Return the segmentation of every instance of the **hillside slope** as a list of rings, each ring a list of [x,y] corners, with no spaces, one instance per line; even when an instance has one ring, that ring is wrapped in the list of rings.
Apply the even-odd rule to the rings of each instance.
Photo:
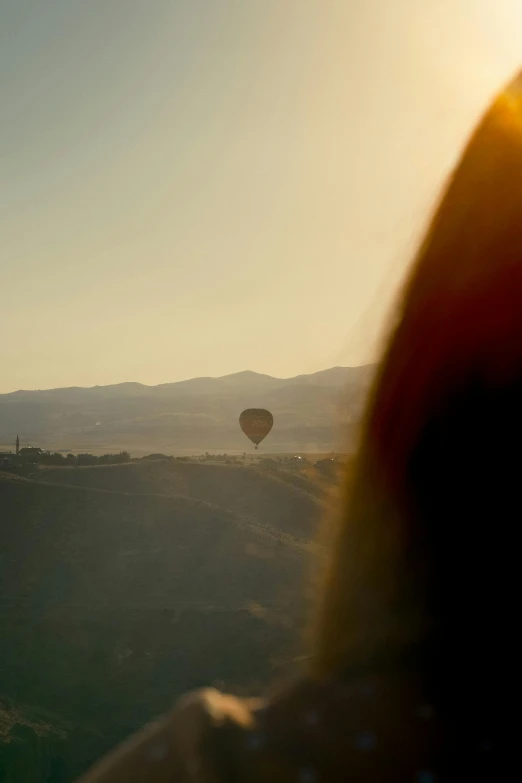
[[[316,486],[303,478],[300,488],[283,480],[283,471],[268,471],[252,467],[190,463],[172,460],[155,460],[89,467],[44,468],[34,477],[43,482],[144,494],[164,494],[202,500],[295,536],[308,539],[315,536],[317,523],[322,509]]]
[[[162,709],[185,689],[221,680],[229,687],[254,689],[271,678],[276,667],[297,648],[305,606],[303,586],[310,567],[310,547],[292,534],[293,526],[279,518],[281,530],[212,503],[172,494],[145,494],[30,481],[0,474],[0,633],[4,641],[0,650],[0,695],[59,715],[61,723],[71,726],[66,751],[58,751],[53,734],[54,762],[62,777],[44,777],[40,780],[68,780],[89,760]],[[136,486],[140,474],[133,471],[112,476],[113,485]],[[286,509],[300,509],[302,501],[281,484],[288,497]],[[189,490],[196,477],[177,473],[171,480],[179,488],[183,477]],[[218,477],[208,480],[208,497],[217,492]],[[151,488],[152,477],[141,476],[142,488]],[[312,505],[306,525],[312,528]],[[277,497],[276,482],[270,485]],[[85,484],[91,474],[86,468]]]

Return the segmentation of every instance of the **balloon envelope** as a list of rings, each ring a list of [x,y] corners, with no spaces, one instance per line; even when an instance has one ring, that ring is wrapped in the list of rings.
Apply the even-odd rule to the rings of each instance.
[[[253,409],[245,409],[241,414],[239,420],[240,426],[244,433],[257,447],[262,440],[266,437],[272,428],[274,420],[272,414],[266,409]]]

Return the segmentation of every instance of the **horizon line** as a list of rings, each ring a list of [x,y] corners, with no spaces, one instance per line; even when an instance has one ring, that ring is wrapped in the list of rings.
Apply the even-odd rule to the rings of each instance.
[[[147,384],[137,381],[125,381],[109,384],[96,384],[92,386],[82,386],[78,385],[50,387],[42,389],[17,389],[5,392],[0,392],[0,397],[23,393],[33,393],[57,391],[105,389],[126,386],[137,386],[151,389],[165,386],[169,386],[201,380],[220,380],[241,375],[254,375],[281,381],[288,381],[304,377],[316,375],[333,370],[342,370],[357,369],[362,367],[373,366],[376,362],[369,362],[357,365],[337,365],[329,367],[309,373],[301,373],[291,376],[283,377],[273,376],[267,373],[263,373],[251,370],[243,370],[216,376],[196,376],[175,381],[169,381],[156,384]]]

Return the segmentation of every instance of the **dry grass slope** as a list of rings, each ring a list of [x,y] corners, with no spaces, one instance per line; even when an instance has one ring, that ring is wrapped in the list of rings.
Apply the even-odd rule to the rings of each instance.
[[[67,781],[108,746],[164,708],[183,690],[219,680],[232,689],[255,689],[272,678],[279,664],[298,650],[305,605],[303,586],[308,576],[312,537],[322,510],[317,497],[260,471],[232,467],[165,462],[96,468],[45,470],[36,481],[0,474],[0,630],[3,642],[0,652],[0,693],[10,697],[12,707],[3,710],[7,724],[21,704],[31,704],[60,716],[45,735],[35,737],[37,721],[29,721],[20,738],[12,726],[0,739],[0,780],[11,780],[15,743],[25,743],[27,759],[45,750],[45,760],[33,767],[31,781]],[[70,726],[64,741],[61,725]]]
[[[198,499],[229,510],[300,538],[310,539],[315,536],[317,525],[322,509],[322,494],[314,482],[298,475],[289,475],[282,471],[269,471],[257,468],[214,464],[189,463],[171,460],[133,462],[126,464],[76,468],[48,468],[39,472],[36,477],[44,482],[143,494],[157,494]]]

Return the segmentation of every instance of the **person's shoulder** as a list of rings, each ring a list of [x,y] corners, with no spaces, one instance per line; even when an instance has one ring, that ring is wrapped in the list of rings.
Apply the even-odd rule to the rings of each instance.
[[[177,702],[172,710],[131,737],[91,769],[78,783],[141,783],[146,780],[152,783],[161,783],[169,781],[197,781],[201,783],[218,783],[234,761],[234,748],[240,743],[239,738],[251,731],[255,723],[256,711],[262,706],[259,699],[241,699],[220,692],[212,688],[206,688],[188,693]]]
[[[243,699],[209,688],[188,693],[179,700],[169,718],[176,750],[192,780],[204,783],[224,780],[233,769],[237,773],[237,750],[256,728],[258,711],[262,709],[264,703],[259,699]]]

